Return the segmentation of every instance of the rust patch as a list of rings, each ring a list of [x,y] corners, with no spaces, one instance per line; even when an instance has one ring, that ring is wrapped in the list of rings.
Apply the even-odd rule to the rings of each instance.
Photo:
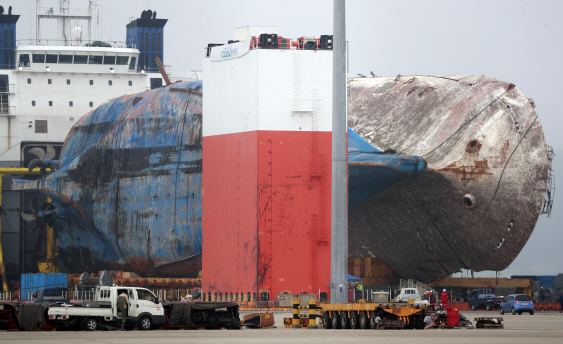
[[[477,153],[480,149],[482,144],[480,140],[474,139],[468,142],[465,150],[469,153]]]

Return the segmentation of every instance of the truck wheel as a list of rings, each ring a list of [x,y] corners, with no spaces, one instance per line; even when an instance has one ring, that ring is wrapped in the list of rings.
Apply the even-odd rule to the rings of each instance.
[[[348,329],[350,328],[350,324],[349,319],[347,312],[343,312],[340,317],[341,327],[343,329]]]
[[[323,313],[322,323],[323,321],[323,328],[326,329],[331,329],[332,325],[328,310]]]
[[[371,330],[372,329],[376,329],[377,327],[376,315],[375,312],[371,312],[370,314],[369,321]]]
[[[486,310],[489,311],[491,311],[491,305],[487,304],[486,306]]]
[[[350,328],[353,329],[358,329],[359,327],[358,320],[358,316],[356,312],[351,312],[350,317]]]
[[[139,329],[144,330],[150,330],[152,327],[152,321],[150,317],[146,316],[145,316],[141,318],[138,325]]]
[[[331,321],[332,323],[332,328],[335,329],[340,329],[341,327],[340,315],[335,311],[333,312],[332,313]]]
[[[86,319],[84,326],[85,330],[90,331],[95,331],[98,329],[99,325],[99,323],[97,319],[92,317],[90,317]]]
[[[471,304],[471,309],[472,311],[476,311],[476,307],[475,304]]]
[[[364,311],[360,313],[359,322],[360,329],[366,329],[368,326],[368,321],[367,316],[365,311]]]

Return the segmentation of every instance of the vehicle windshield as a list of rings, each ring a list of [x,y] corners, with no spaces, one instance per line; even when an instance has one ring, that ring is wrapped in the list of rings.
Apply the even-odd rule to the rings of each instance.
[[[516,301],[532,301],[532,298],[530,296],[526,295],[519,295],[517,296],[516,297]]]

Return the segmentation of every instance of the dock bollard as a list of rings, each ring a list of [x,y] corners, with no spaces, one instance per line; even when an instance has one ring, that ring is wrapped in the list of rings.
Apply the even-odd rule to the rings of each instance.
[[[310,329],[318,329],[317,325],[316,324],[317,313],[316,300],[314,299],[310,299],[309,302],[309,324],[307,328]]]
[[[298,298],[294,298],[293,301],[293,311],[292,328],[302,328],[302,326],[300,322],[300,316],[299,318],[300,312],[299,308],[300,304],[300,299]]]

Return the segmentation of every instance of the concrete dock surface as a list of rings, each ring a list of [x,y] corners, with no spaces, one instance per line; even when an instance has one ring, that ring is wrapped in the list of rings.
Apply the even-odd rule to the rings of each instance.
[[[36,331],[0,332],[0,343],[52,343],[56,344],[71,343],[132,343],[136,344],[149,343],[295,343],[370,343],[378,342],[393,343],[430,343],[434,344],[463,343],[563,343],[563,313],[553,312],[536,312],[532,317],[528,314],[517,315],[503,314],[505,329],[458,329],[406,330],[356,330],[292,329],[283,327],[283,318],[292,316],[290,312],[275,313],[275,328],[231,330],[189,330],[117,331],[76,332],[68,331]],[[473,322],[474,317],[499,316],[498,310],[494,312],[461,312]]]

